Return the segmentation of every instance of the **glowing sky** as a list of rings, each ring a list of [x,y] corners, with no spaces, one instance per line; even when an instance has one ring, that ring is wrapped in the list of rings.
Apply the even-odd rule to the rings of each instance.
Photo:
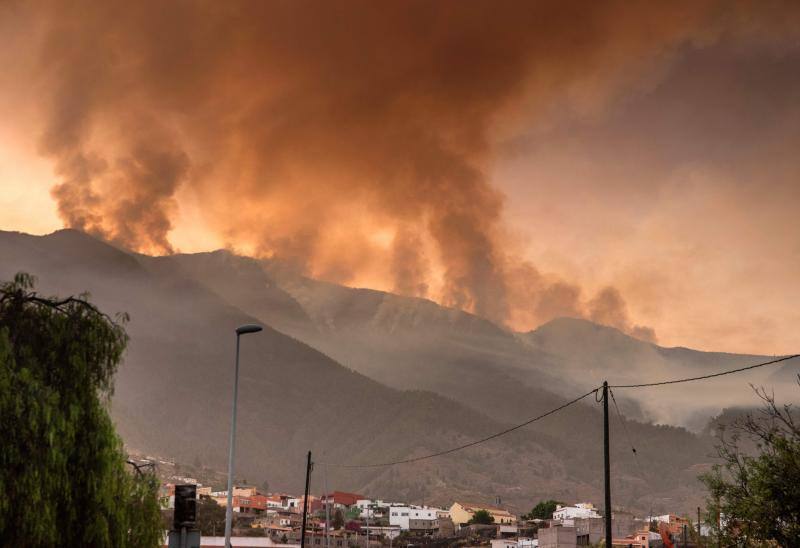
[[[421,3],[393,4],[388,14],[376,14],[357,2],[341,4],[338,26],[314,3],[241,5],[243,13],[211,13],[192,4],[167,9],[152,23],[153,3],[117,20],[114,8],[66,12],[57,3],[33,10],[15,3],[0,10],[0,28],[11,44],[1,55],[0,84],[0,228],[41,234],[69,225],[83,227],[128,247],[157,253],[214,249],[226,245],[245,252],[286,257],[310,274],[337,281],[425,296],[527,329],[557,314],[580,314],[637,333],[636,326],[652,327],[659,344],[766,354],[797,352],[800,327],[800,23],[792,3],[688,3],[661,10],[613,3],[532,9],[529,3],[511,3],[498,10]],[[259,17],[278,22],[265,41]]]

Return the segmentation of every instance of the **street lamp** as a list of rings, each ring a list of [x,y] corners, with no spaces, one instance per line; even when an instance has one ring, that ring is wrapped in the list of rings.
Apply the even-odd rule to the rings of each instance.
[[[255,333],[263,330],[262,326],[254,324],[246,324],[236,328],[236,351],[234,381],[233,402],[231,430],[230,436],[229,457],[226,516],[225,529],[225,547],[230,548],[230,539],[232,526],[233,498],[233,478],[236,426],[237,410],[238,388],[239,355],[240,341],[240,336],[244,334]]]

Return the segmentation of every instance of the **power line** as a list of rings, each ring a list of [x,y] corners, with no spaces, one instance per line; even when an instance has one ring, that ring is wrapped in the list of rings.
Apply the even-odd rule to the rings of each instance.
[[[609,391],[611,396],[617,416],[624,431],[626,437],[631,448],[633,454],[636,461],[637,466],[639,466],[638,458],[636,449],[632,441],[627,425],[624,421],[612,390]]]
[[[658,382],[623,385],[610,385],[609,388],[634,388],[649,387],[689,382],[703,380],[740,372],[778,363],[795,358],[800,357],[800,353],[779,358],[765,362],[736,369],[701,376],[663,381]]]
[[[350,469],[373,468],[384,467],[421,461],[457,452],[489,441],[519,429],[560,411],[574,404],[591,395],[599,393],[600,387],[597,387],[582,395],[536,417],[486,437],[442,451],[417,457],[386,462],[365,464],[316,463],[323,466]],[[795,354],[748,366],[707,375],[656,382],[625,385],[609,385],[609,388],[637,388],[658,386],[703,380],[741,372],[778,363],[799,357],[800,354]],[[631,444],[635,456],[636,452]]]
[[[627,424],[623,418],[615,398],[613,391],[609,390],[616,413],[620,423],[623,428],[625,436],[631,448],[635,463],[640,475],[640,479],[647,484],[647,480],[644,473],[643,469],[639,460],[638,453],[634,445],[628,429]],[[653,494],[651,490],[648,490],[649,496],[649,511],[648,515],[650,518],[653,514]]]
[[[471,447],[481,444],[519,429],[562,410],[597,392],[600,388],[596,388],[562,405],[524,422],[481,439],[442,451],[422,456],[389,462],[369,464],[351,464],[317,463],[325,466],[341,468],[372,468],[383,467],[420,461],[449,454]]]

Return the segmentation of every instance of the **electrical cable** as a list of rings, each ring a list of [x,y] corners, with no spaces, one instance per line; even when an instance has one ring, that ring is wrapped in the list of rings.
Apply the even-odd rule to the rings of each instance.
[[[625,385],[609,385],[609,388],[637,388],[658,386],[681,383],[703,380],[740,372],[778,363],[795,358],[800,357],[800,354],[794,354],[769,361],[757,364],[735,369],[702,376],[678,379],[656,382]]]
[[[598,387],[562,405],[524,422],[491,435],[465,444],[442,451],[422,456],[394,461],[381,463],[365,464],[352,464],[318,463],[325,466],[352,469],[359,468],[372,468],[383,467],[420,461],[449,454],[471,447],[478,445],[512,432],[560,411],[597,392],[600,388]]]
[[[623,428],[624,433],[629,445],[630,445],[636,466],[639,472],[640,478],[647,486],[648,482],[642,468],[637,451],[634,445],[626,423],[623,418],[612,390],[609,390],[618,419]],[[649,496],[649,510],[648,517],[651,518],[653,514],[653,494],[651,490],[648,490]]]
[[[421,461],[449,454],[484,443],[524,427],[530,424],[560,411],[572,405],[593,394],[597,401],[597,395],[601,387],[597,387],[582,395],[562,405],[531,419],[481,439],[445,450],[417,457],[379,463],[363,464],[317,463],[329,467],[350,469],[373,468],[384,467]],[[794,354],[772,360],[748,366],[707,375],[656,382],[624,385],[609,385],[608,388],[643,388],[704,380],[754,369],[786,361],[800,356],[800,354]],[[634,455],[636,455],[635,449],[631,443]],[[612,399],[616,405],[612,391]]]

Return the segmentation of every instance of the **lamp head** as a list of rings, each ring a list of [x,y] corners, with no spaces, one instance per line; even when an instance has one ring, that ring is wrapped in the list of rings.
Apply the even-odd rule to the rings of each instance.
[[[255,324],[244,324],[246,325],[239,326],[236,330],[237,336],[242,334],[255,333],[263,330],[262,326]]]

